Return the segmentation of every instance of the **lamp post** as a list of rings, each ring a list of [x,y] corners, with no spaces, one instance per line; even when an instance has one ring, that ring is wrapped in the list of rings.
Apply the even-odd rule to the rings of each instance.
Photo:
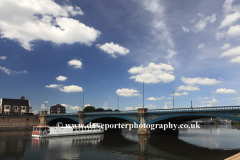
[[[83,92],[83,109],[84,107],[84,90]]]
[[[144,81],[143,83],[143,109],[144,107]]]
[[[46,109],[46,105],[47,99],[46,97],[45,106],[45,111],[48,111]]]
[[[173,109],[174,107],[174,91],[172,91],[173,95]]]
[[[119,109],[119,96],[118,98],[118,111]]]

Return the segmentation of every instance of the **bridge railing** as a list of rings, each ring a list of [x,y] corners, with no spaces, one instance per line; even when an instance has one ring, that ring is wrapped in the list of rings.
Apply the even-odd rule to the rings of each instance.
[[[101,114],[123,114],[126,113],[126,114],[130,113],[128,114],[132,113],[136,113],[139,111],[135,110],[128,110],[126,111],[111,111],[107,112],[109,111],[101,112],[87,112],[83,113],[86,115]]]
[[[160,113],[183,112],[199,112],[222,111],[236,111],[236,110],[240,111],[240,106],[221,106],[217,107],[201,107],[185,108],[181,108],[163,109],[150,109],[146,112],[149,113]],[[115,111],[93,112],[85,112],[84,115],[93,115],[110,114],[127,114],[136,113],[139,111],[135,110],[128,110],[126,111]],[[75,115],[79,114],[76,112],[75,113],[71,113],[53,114],[48,114],[48,116],[54,116],[63,115],[68,116]]]
[[[157,113],[161,112],[163,113],[170,112],[194,112],[192,111],[198,112],[213,111],[219,111],[240,110],[240,106],[221,106],[219,107],[201,107],[185,108],[180,108],[164,109],[151,109],[146,112],[150,113],[154,113],[159,112]]]

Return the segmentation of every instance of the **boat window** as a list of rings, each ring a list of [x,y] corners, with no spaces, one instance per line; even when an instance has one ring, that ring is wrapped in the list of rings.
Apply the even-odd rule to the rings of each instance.
[[[76,128],[73,128],[73,131],[76,131]]]
[[[84,128],[80,128],[80,131],[84,130],[82,129]]]

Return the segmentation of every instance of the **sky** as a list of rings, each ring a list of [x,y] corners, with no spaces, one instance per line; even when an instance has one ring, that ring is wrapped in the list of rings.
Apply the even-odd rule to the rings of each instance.
[[[173,92],[174,94],[174,108],[186,108],[191,107],[191,100],[193,107],[231,106],[240,104],[240,48],[239,44],[240,36],[240,2],[235,0],[187,0],[183,1],[175,0],[123,0],[119,1],[99,0],[46,0],[42,1],[30,0],[0,0],[0,97],[19,99],[23,96],[30,101],[33,113],[47,109],[56,104],[60,104],[66,107],[68,113],[76,112],[83,106],[91,105],[97,108],[128,110],[133,110],[143,106],[149,109],[164,109],[173,107]]]

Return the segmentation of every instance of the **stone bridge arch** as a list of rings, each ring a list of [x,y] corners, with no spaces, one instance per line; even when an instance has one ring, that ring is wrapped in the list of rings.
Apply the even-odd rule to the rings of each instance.
[[[186,122],[186,119],[191,120],[197,119],[200,118],[213,117],[217,117],[231,120],[240,122],[240,117],[236,115],[223,113],[189,113],[185,114],[176,114],[158,115],[147,115],[147,124],[150,124],[158,122],[165,121],[169,119],[178,118],[178,122],[181,123]]]
[[[67,116],[65,117],[51,117],[47,118],[46,123],[49,124],[52,122],[53,122],[59,119],[58,123],[59,122],[70,122],[70,123],[67,124],[73,124],[71,122],[76,122],[74,123],[79,124],[79,119],[77,117],[73,117]]]
[[[98,119],[109,118],[120,119],[128,121],[135,122],[136,124],[140,124],[140,119],[138,115],[127,116],[121,115],[103,115],[99,116],[99,115],[97,116],[84,116],[84,124],[86,124],[95,120],[96,121]],[[111,122],[108,123],[111,124]]]

